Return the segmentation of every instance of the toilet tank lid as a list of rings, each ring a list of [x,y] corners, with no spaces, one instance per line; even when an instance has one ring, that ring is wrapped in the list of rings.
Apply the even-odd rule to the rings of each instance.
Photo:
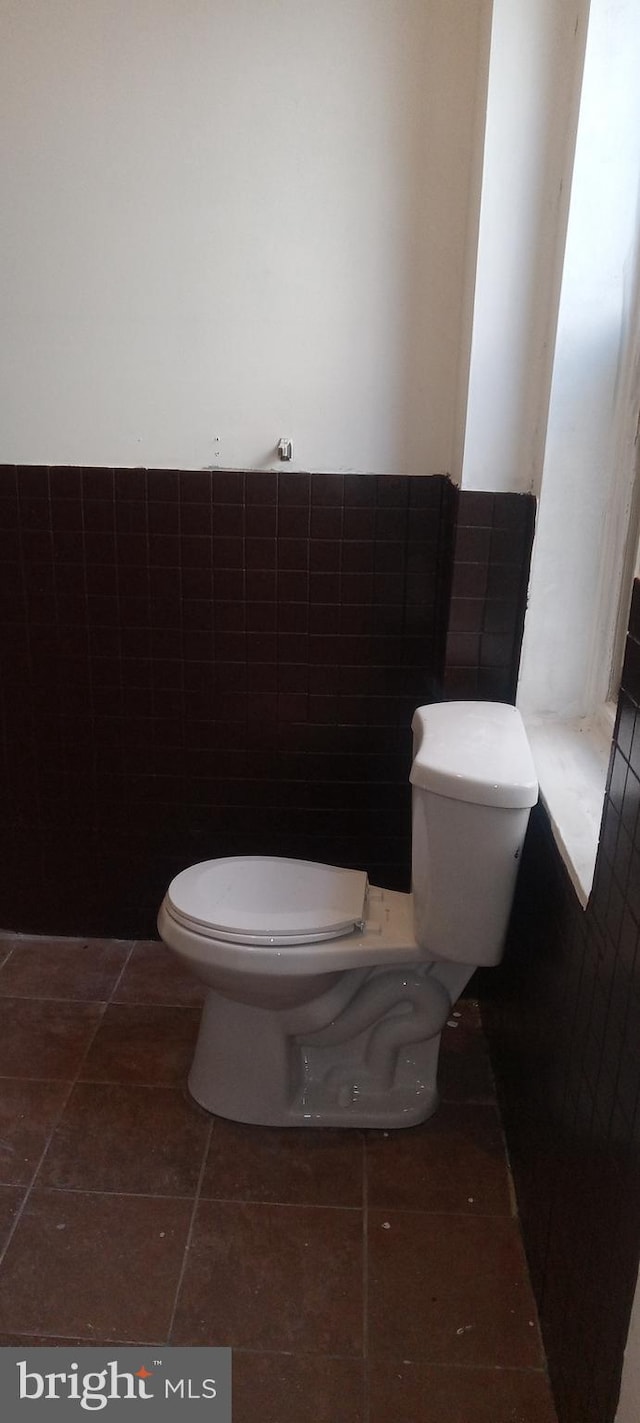
[[[491,702],[444,702],[417,708],[412,723],[415,752],[410,778],[412,784],[448,798],[482,805],[516,809],[531,807],[538,798],[538,784],[530,747],[519,710],[511,705]]]

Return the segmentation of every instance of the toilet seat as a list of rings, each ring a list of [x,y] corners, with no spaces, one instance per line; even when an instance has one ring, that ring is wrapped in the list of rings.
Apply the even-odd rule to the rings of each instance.
[[[174,878],[167,893],[167,908],[174,919],[192,932],[230,944],[283,947],[320,942],[350,934],[363,924],[368,883],[366,873],[308,861],[264,856],[238,856],[207,861],[188,867]]]
[[[231,979],[259,977],[262,981],[331,973],[353,968],[381,966],[387,968],[396,963],[409,964],[425,958],[417,946],[413,926],[413,900],[410,894],[369,886],[365,904],[366,917],[363,923],[349,924],[345,932],[305,940],[289,939],[278,944],[267,938],[260,942],[234,939],[177,913],[167,894],[160,907],[158,922],[161,939],[185,958],[206,980],[210,972],[219,988],[222,977],[231,985]]]

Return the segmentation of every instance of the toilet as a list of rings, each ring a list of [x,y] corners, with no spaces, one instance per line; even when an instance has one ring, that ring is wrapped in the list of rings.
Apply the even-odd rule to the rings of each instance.
[[[482,702],[444,702],[418,708],[413,716],[412,811],[412,890],[407,894],[369,885],[366,872],[300,860],[259,856],[224,857],[187,867],[170,884],[157,918],[161,939],[208,988],[189,1083],[190,1094],[209,1112],[242,1122],[279,1126],[401,1127],[421,1122],[438,1107],[437,1068],[441,1031],[475,968],[500,962],[529,813],[539,794],[535,771],[521,715],[512,705]]]

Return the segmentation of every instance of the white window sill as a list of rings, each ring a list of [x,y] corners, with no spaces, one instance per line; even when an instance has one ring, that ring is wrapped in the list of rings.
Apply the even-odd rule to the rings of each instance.
[[[615,713],[615,706],[609,704],[590,717],[563,720],[538,717],[524,718],[540,785],[540,795],[549,815],[554,838],[582,906],[586,908],[593,881]]]

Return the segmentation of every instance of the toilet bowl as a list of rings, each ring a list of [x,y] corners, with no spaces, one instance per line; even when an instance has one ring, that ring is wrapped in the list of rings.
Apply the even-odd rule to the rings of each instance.
[[[235,1120],[269,1125],[402,1126],[425,1120],[437,1107],[437,1064],[441,1030],[475,968],[500,961],[528,817],[538,791],[530,749],[518,710],[503,703],[449,703],[420,707],[413,717],[412,812],[412,889],[409,895],[370,885],[365,872],[298,860],[259,856],[227,857],[188,867],[173,879],[159,912],[158,927],[163,941],[208,988],[189,1083],[191,1094],[206,1110]]]

